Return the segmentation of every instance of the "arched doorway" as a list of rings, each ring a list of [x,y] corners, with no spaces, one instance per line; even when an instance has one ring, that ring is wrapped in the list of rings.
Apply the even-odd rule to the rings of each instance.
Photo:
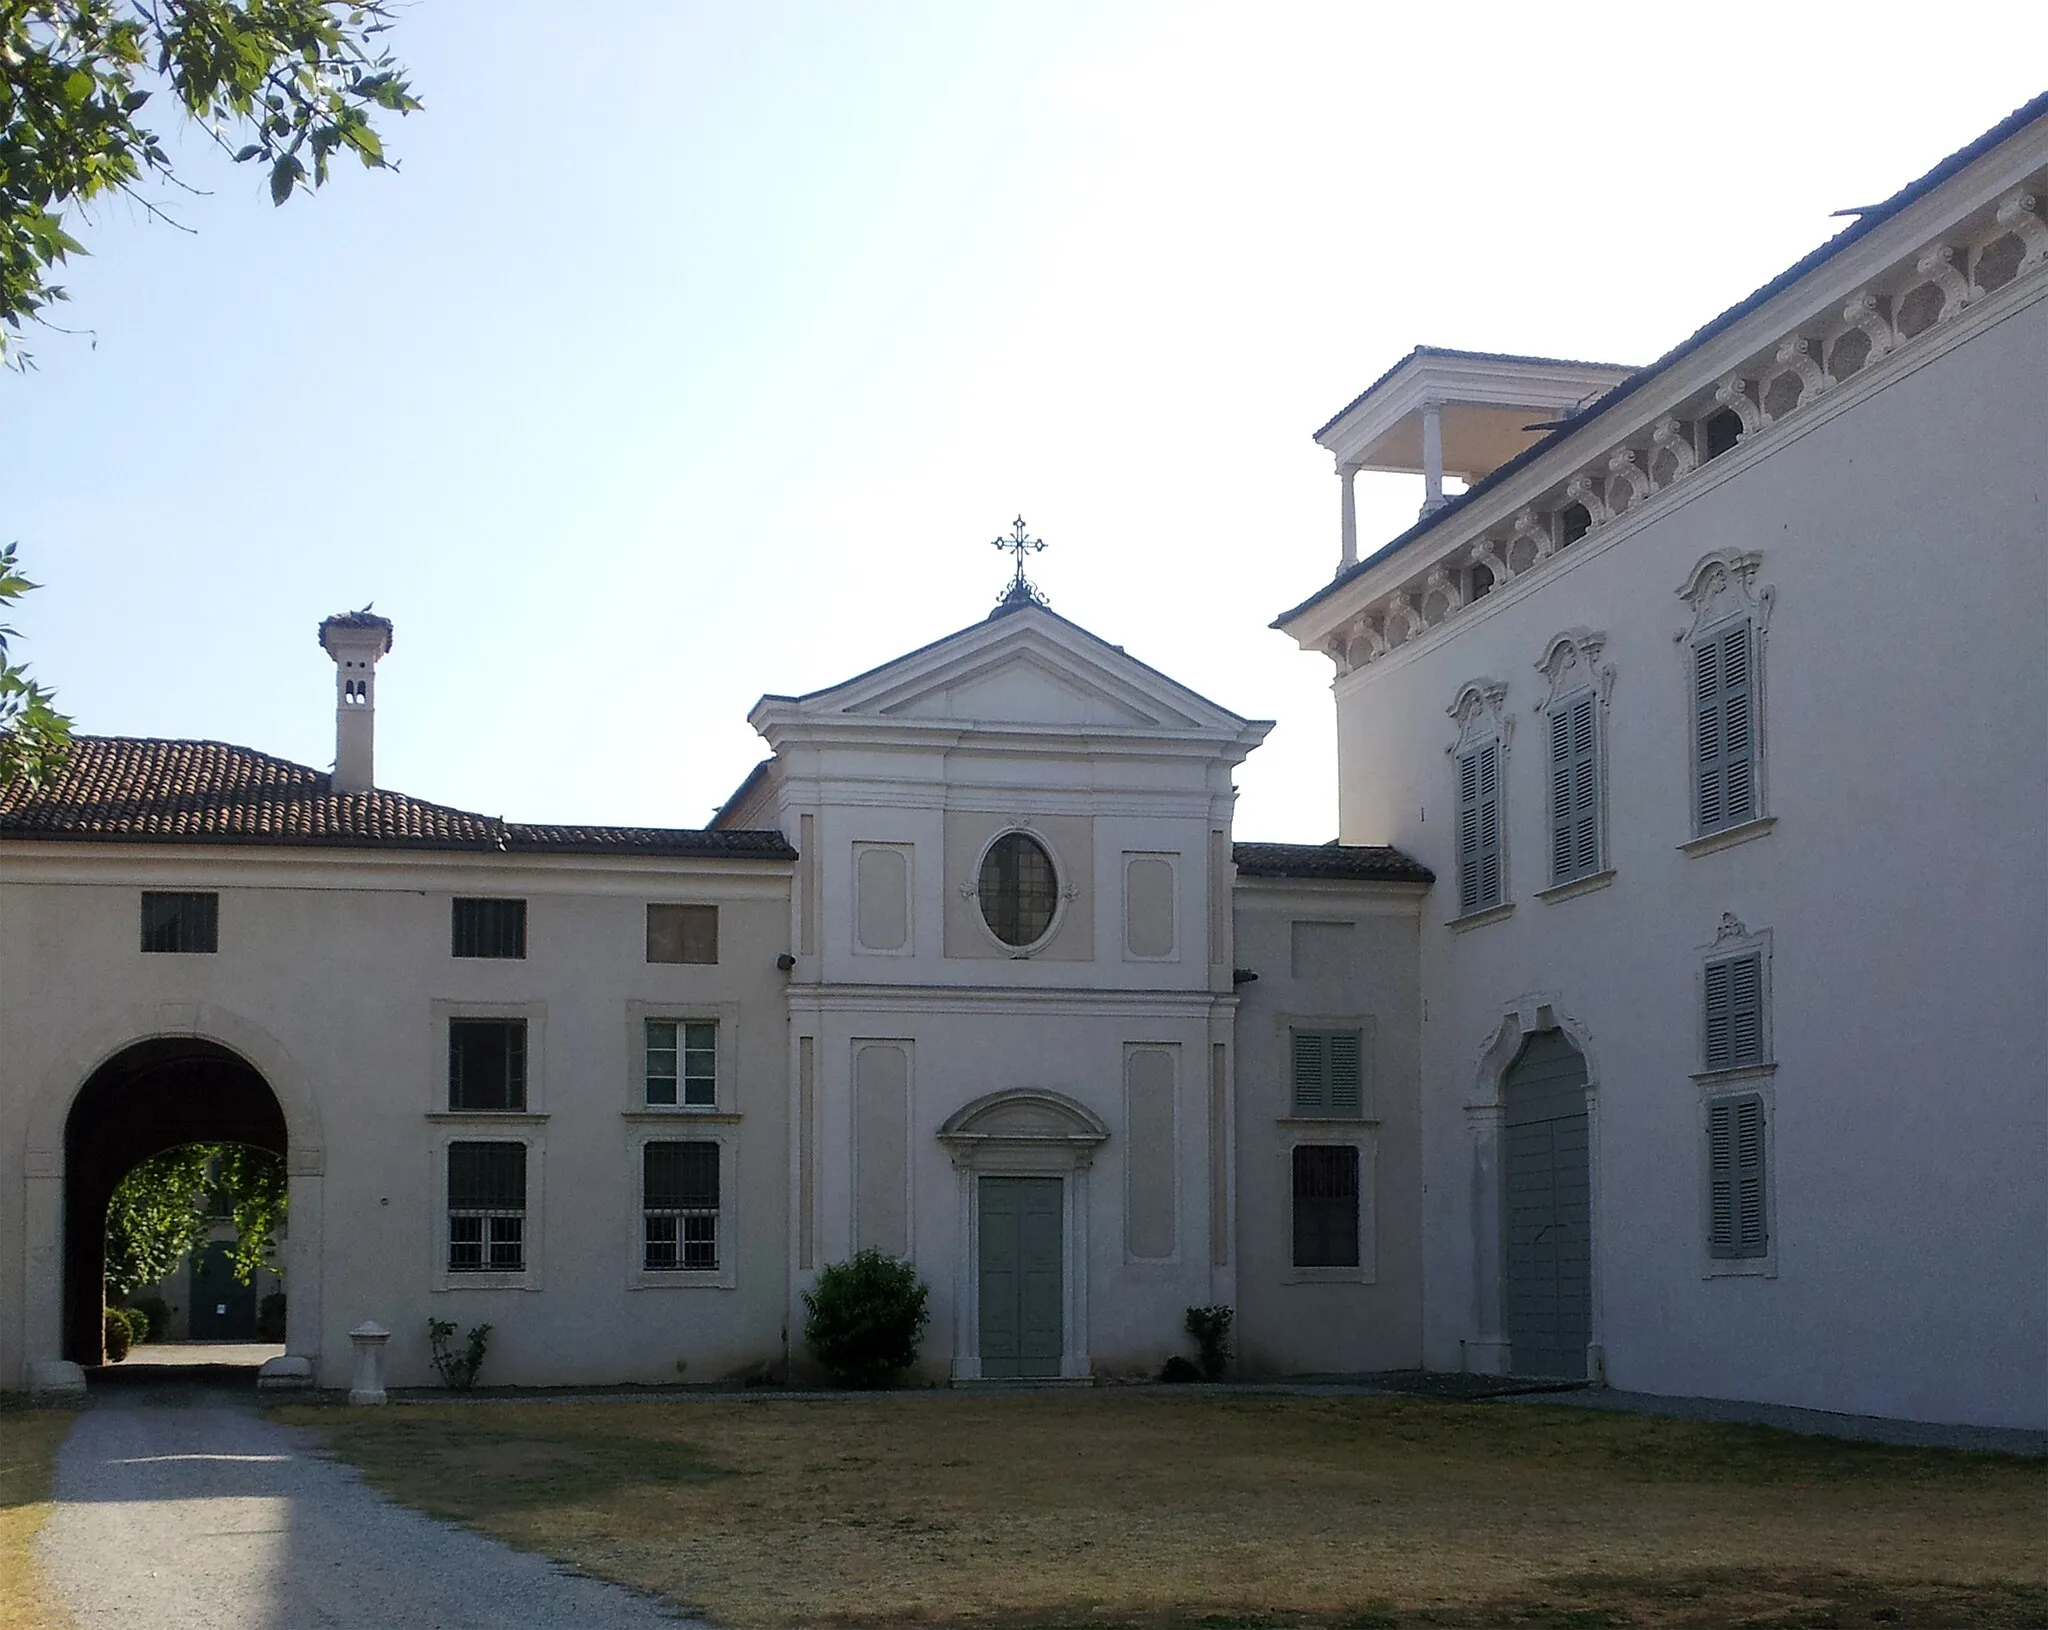
[[[287,1156],[286,1115],[263,1075],[238,1054],[218,1043],[194,1037],[161,1037],[128,1046],[96,1069],[76,1095],[66,1120],[64,1137],[63,1306],[63,1356],[79,1364],[98,1364],[103,1356],[102,1318],[106,1214],[115,1186],[137,1164],[155,1154],[193,1143],[242,1143]]]
[[[1584,1380],[1592,1334],[1591,1171],[1586,1061],[1561,1029],[1531,1032],[1503,1078],[1503,1323],[1512,1374]]]

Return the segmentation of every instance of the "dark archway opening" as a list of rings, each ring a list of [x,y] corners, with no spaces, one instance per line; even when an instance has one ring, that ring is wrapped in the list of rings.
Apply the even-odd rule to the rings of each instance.
[[[230,1049],[197,1038],[161,1038],[129,1046],[94,1072],[73,1102],[65,1129],[64,1357],[85,1366],[102,1363],[106,1211],[117,1183],[140,1162],[168,1150],[195,1143],[241,1143],[287,1156],[287,1130],[282,1108],[262,1075]]]

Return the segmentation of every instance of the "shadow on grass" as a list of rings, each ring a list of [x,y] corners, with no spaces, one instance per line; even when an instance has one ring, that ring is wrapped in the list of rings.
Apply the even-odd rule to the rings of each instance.
[[[450,1434],[446,1422],[427,1412],[407,1409],[348,1421],[347,1460],[357,1466],[372,1485],[389,1492],[402,1483],[406,1502],[459,1521],[483,1514],[582,1504],[638,1488],[658,1488],[703,1483],[737,1475],[691,1443],[655,1437],[637,1439],[629,1456],[621,1456],[614,1445],[592,1441],[587,1428],[553,1430],[528,1418],[502,1428],[487,1419],[464,1418],[460,1434]]]
[[[1585,1575],[1556,1580],[1541,1594],[1508,1596],[1468,1605],[1402,1609],[1368,1606],[1312,1613],[1162,1614],[1142,1616],[1024,1615],[974,1619],[975,1630],[1847,1630],[1890,1626],[1902,1630],[2048,1630],[2048,1588],[2017,1584],[1966,1585],[1875,1581],[1848,1574],[1768,1575],[1729,1570],[1705,1570],[1680,1576]],[[921,1620],[917,1630],[955,1630],[949,1620]],[[910,1630],[876,1624],[862,1630]]]

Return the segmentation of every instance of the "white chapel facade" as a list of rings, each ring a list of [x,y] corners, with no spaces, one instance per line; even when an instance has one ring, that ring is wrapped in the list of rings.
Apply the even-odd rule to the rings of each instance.
[[[802,1298],[824,1267],[867,1247],[909,1260],[932,1290],[923,1381],[1140,1377],[1185,1348],[1188,1307],[1230,1304],[1244,1374],[1329,1374],[1431,1368],[2009,1426],[2048,1426],[2048,1075],[2036,1034],[2048,959],[2038,606],[2047,590],[2048,97],[1990,132],[1648,368],[1419,348],[1316,433],[1341,478],[1337,574],[1274,625],[1334,668],[1340,842],[1265,845],[1236,832],[1234,777],[1267,731],[1057,614],[1019,576],[991,616],[819,693],[764,697],[750,716],[770,755],[703,830],[518,824],[408,798],[375,782],[376,679],[395,630],[367,610],[320,625],[338,688],[333,772],[220,743],[86,737],[49,785],[0,792],[0,1386],[62,1387],[100,1356],[100,1230],[111,1185],[143,1156],[187,1141],[248,1141],[287,1161],[287,1368],[322,1387],[346,1385],[353,1327],[388,1328],[391,1383],[428,1385],[427,1319],[494,1326],[486,1382],[573,1386],[806,1378]],[[1381,549],[1360,550],[1354,482],[1386,469],[1424,478],[1419,522]]]

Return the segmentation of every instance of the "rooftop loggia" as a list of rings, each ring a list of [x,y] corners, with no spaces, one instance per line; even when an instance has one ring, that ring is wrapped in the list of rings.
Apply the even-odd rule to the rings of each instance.
[[[1418,346],[1314,434],[1316,443],[1333,454],[1342,489],[1340,571],[1358,560],[1354,478],[1360,470],[1421,474],[1424,479],[1423,517],[1443,506],[1446,476],[1473,484],[1541,438],[1555,423],[1607,392],[1635,370],[1626,365],[1464,351]]]

